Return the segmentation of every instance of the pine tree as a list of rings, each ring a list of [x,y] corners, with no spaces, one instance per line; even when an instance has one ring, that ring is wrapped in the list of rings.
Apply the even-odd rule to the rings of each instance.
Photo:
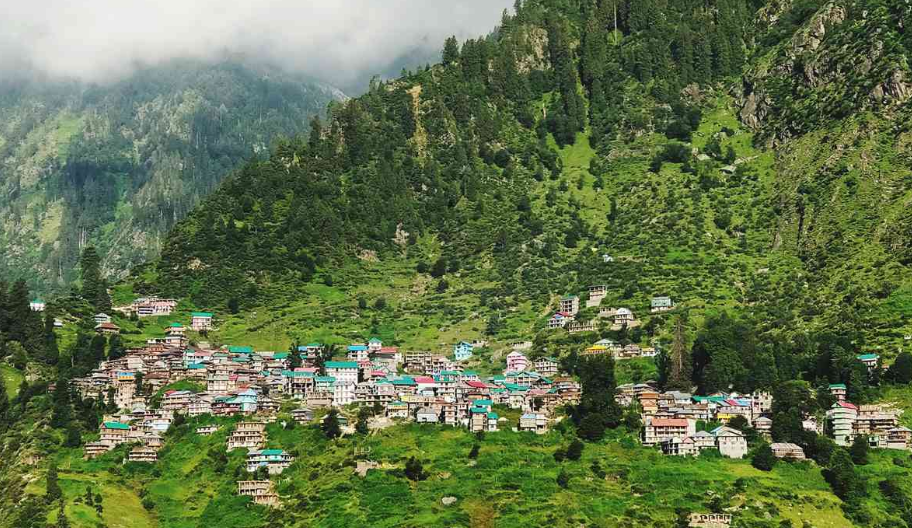
[[[327,438],[332,439],[338,438],[341,434],[341,430],[338,417],[338,411],[335,409],[331,409],[324,419],[321,427],[324,434]]]
[[[752,466],[763,471],[771,471],[776,464],[777,460],[769,444],[764,441],[756,450],[751,461]]]
[[[686,343],[686,334],[683,317],[677,316],[675,322],[675,326],[673,340],[670,353],[669,366],[669,371],[667,387],[676,390],[688,391],[692,389],[692,367],[689,354]]]
[[[455,36],[452,36],[446,39],[442,55],[442,62],[444,66],[450,66],[459,62],[460,56],[459,44]]]
[[[857,435],[854,439],[849,451],[853,462],[856,465],[865,465],[869,462],[868,458],[870,449],[869,440],[866,435]]]
[[[591,441],[596,441],[602,438],[606,428],[614,428],[621,424],[622,416],[622,410],[615,398],[616,389],[615,368],[614,359],[608,355],[590,356],[580,362],[579,372],[582,393],[580,403],[574,410],[574,418],[578,425],[578,432],[581,438]]]
[[[64,501],[61,501],[59,506],[55,528],[70,528],[70,525],[66,516],[64,506]]]
[[[80,261],[82,284],[82,297],[91,304],[97,312],[109,312],[111,309],[111,301],[107,291],[107,284],[103,277],[101,266],[101,260],[94,246],[88,246],[83,252]]]
[[[409,480],[416,481],[424,480],[428,477],[424,470],[423,464],[413,456],[407,460],[405,467],[405,475]]]
[[[46,480],[46,492],[45,497],[47,502],[50,503],[59,499],[63,494],[58,482],[58,470],[56,460],[52,460],[51,464],[48,470]]]
[[[54,327],[55,319],[52,312],[49,310],[45,312],[44,329],[44,362],[49,365],[56,365],[59,359],[59,350]]]
[[[0,434],[6,431],[9,425],[9,416],[10,404],[4,381],[3,376],[0,376]]]
[[[51,421],[51,426],[55,428],[63,428],[70,424],[72,417],[72,412],[70,400],[70,395],[69,382],[65,377],[61,376],[57,381],[53,397],[53,407]]]

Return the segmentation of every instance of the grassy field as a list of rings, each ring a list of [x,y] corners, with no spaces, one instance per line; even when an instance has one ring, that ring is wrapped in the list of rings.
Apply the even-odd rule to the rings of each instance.
[[[852,526],[814,463],[780,464],[769,474],[752,468],[748,462],[707,455],[694,459],[664,457],[655,450],[641,447],[629,436],[618,432],[599,444],[587,444],[581,460],[556,462],[552,454],[573,437],[555,430],[543,436],[510,431],[519,414],[499,410],[509,419],[501,424],[502,432],[486,434],[480,441],[464,430],[430,425],[405,424],[333,442],[325,440],[314,425],[284,429],[280,423],[268,425],[268,447],[283,448],[296,456],[296,462],[282,476],[272,477],[286,507],[276,511],[247,505],[247,500],[235,496],[235,481],[244,477],[242,452],[229,453],[227,465],[219,468],[213,457],[222,450],[233,419],[215,420],[222,428],[209,438],[185,431],[177,443],[170,437],[156,465],[121,464],[123,449],[93,461],[83,461],[77,449],[61,454],[61,482],[69,502],[81,495],[89,482],[104,496],[104,520],[107,526],[172,528],[285,526],[370,527],[417,526],[672,526],[678,509],[706,512],[719,507],[731,512],[742,526],[778,526],[781,520],[790,520],[793,526],[839,528]],[[869,476],[872,497],[877,498],[876,480],[883,478],[912,478],[912,471],[892,464],[894,453],[876,452],[862,471]],[[94,526],[98,519],[93,507],[68,502],[67,514],[74,526]],[[422,461],[427,479],[413,483],[401,474],[406,460],[413,456]],[[363,452],[382,466],[360,479],[352,469]],[[555,480],[562,469],[571,477],[566,490]],[[476,441],[481,445],[477,461],[467,456]],[[154,506],[147,513],[139,502],[142,495]],[[444,505],[444,497],[456,498],[454,504]]]
[[[0,365],[0,375],[2,375],[8,397],[13,398],[18,393],[19,387],[24,378],[24,376],[22,372],[9,365]]]

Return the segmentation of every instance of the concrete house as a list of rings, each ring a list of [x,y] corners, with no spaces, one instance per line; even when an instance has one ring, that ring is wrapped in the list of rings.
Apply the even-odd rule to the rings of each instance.
[[[548,420],[546,415],[542,413],[525,413],[520,418],[518,429],[521,431],[533,432],[537,434],[545,434],[548,430]]]
[[[455,345],[453,349],[455,361],[460,362],[468,359],[472,357],[474,348],[472,344],[466,341],[461,341]]]
[[[879,354],[869,353],[857,356],[858,360],[865,364],[869,371],[877,368],[879,360]]]
[[[211,330],[212,326],[213,314],[209,312],[193,312],[191,315],[191,321],[190,326],[193,331],[201,332]]]
[[[439,413],[430,407],[420,407],[416,412],[416,423],[437,423],[439,420]]]
[[[748,448],[747,441],[743,434],[739,431],[725,426],[721,426],[711,431],[716,440],[716,446],[721,454],[726,457],[739,459],[744,457],[747,453]]]
[[[575,316],[579,312],[580,302],[580,297],[573,295],[567,295],[562,297],[560,301],[560,307],[559,311],[570,314],[571,316]]]
[[[839,445],[844,446],[850,445],[854,437],[853,428],[854,423],[858,415],[858,408],[853,404],[844,401],[840,401],[833,404],[826,414],[835,442]]]
[[[670,297],[664,296],[660,296],[651,298],[651,308],[650,310],[652,314],[666,312],[674,309],[674,303]]]
[[[506,357],[506,372],[521,372],[526,370],[529,365],[529,360],[525,355],[517,351],[511,351]]]
[[[247,471],[252,473],[263,467],[267,467],[269,475],[276,475],[280,474],[291,465],[294,459],[290,454],[280,449],[265,449],[263,450],[252,450],[248,452],[247,459]]]
[[[805,460],[805,454],[802,448],[796,444],[792,443],[774,443],[770,445],[775,457],[782,459],[801,460]]]

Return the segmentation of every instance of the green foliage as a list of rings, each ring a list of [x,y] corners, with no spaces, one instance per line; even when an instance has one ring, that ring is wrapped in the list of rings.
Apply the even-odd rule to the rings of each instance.
[[[577,461],[581,458],[585,444],[578,439],[574,439],[567,448],[566,453],[566,459],[573,461]]]
[[[414,457],[410,457],[406,462],[404,472],[405,476],[410,480],[418,482],[417,481],[425,480],[428,476],[423,467],[421,461]]]
[[[869,453],[870,449],[869,440],[866,435],[857,435],[854,439],[849,449],[852,461],[856,465],[867,465],[869,461]]]
[[[331,409],[322,422],[321,428],[326,438],[331,439],[338,438],[341,434],[341,429],[338,417],[338,411],[335,409]]]
[[[0,143],[0,180],[5,198],[0,203],[3,216],[15,219],[18,229],[2,228],[2,251],[7,257],[0,264],[0,275],[25,278],[42,293],[66,294],[77,279],[79,253],[85,245],[94,246],[105,261],[105,273],[122,272],[157,255],[158,240],[239,164],[255,154],[255,149],[279,136],[306,133],[308,119],[338,97],[334,91],[299,76],[266,65],[230,60],[220,62],[176,60],[139,68],[125,79],[93,85],[75,81],[37,81],[4,84],[0,89],[0,115],[5,125]],[[14,175],[22,169],[36,176],[22,179]]]
[[[580,403],[574,410],[573,415],[578,425],[578,433],[581,438],[590,441],[597,441],[601,439],[608,428],[615,428],[621,423],[622,411],[614,396],[617,386],[614,373],[615,363],[612,356],[605,354],[586,357],[581,361],[577,373],[580,377],[580,383],[582,392]]]
[[[562,468],[558,474],[556,481],[559,486],[564,489],[567,489],[569,485],[570,479],[569,473],[567,472],[566,468]]]
[[[56,461],[52,461],[47,473],[45,498],[48,503],[54,502],[62,497],[62,491],[58,482],[58,470]]]
[[[775,456],[769,444],[763,441],[754,451],[751,461],[753,467],[763,471],[771,471],[778,461]]]

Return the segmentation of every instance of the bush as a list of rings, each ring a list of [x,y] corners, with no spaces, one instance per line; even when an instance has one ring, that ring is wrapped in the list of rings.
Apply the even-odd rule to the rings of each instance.
[[[562,488],[565,489],[568,487],[570,478],[569,475],[564,468],[562,468],[556,479],[557,484]]]
[[[409,480],[416,481],[426,480],[427,476],[424,470],[421,462],[414,457],[410,457],[406,463],[405,470],[405,475]]]
[[[558,463],[562,462],[566,459],[567,453],[566,455],[566,450],[563,448],[559,448],[554,452],[553,457]]]
[[[573,461],[578,461],[581,457],[584,448],[584,444],[578,439],[574,439],[571,443],[567,449],[566,454],[566,458]]]
[[[868,464],[868,457],[870,449],[868,438],[866,435],[857,435],[855,438],[850,448],[850,453],[853,463],[857,465],[864,465]]]
[[[777,462],[777,460],[769,444],[765,442],[756,449],[751,462],[754,468],[764,471],[771,471]]]

